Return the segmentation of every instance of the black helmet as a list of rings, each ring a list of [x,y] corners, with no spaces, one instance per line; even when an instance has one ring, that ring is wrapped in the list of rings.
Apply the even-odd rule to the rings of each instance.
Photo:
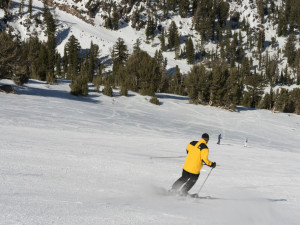
[[[209,139],[209,135],[206,133],[205,132],[202,136],[202,138],[206,141],[210,140]]]

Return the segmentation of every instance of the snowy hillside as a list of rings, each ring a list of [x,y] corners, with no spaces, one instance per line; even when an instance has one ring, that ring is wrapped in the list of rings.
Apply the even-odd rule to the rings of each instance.
[[[104,28],[105,23],[104,18],[109,14],[101,7],[94,17],[89,17],[86,6],[89,1],[53,0],[47,3],[53,6],[52,11],[57,22],[57,50],[62,56],[64,52],[64,47],[69,37],[73,35],[79,40],[80,44],[83,49],[89,49],[91,41],[100,46],[102,60],[107,60],[110,56],[110,50],[120,36],[128,47],[130,53],[132,53],[134,44],[139,37],[142,41],[141,49],[146,50],[152,57],[156,51],[160,49],[159,34],[151,41],[147,44],[145,33],[145,27],[139,30],[133,28],[130,20],[126,22],[121,18],[119,22],[119,29],[115,31]],[[279,63],[278,67],[282,70],[287,65],[286,57],[282,54],[277,55],[278,50],[284,48],[287,38],[285,37],[277,37],[276,31],[277,27],[271,19],[265,19],[263,24],[260,23],[255,1],[249,0],[244,1],[228,1],[230,5],[229,13],[232,18],[237,12],[240,21],[245,20],[250,24],[251,30],[257,32],[264,29],[265,35],[265,40],[267,44],[262,55],[277,56]],[[15,33],[20,36],[22,40],[26,40],[31,36],[37,35],[41,40],[46,40],[47,36],[45,30],[41,25],[30,22],[27,3],[23,7],[23,12],[21,17],[19,13],[19,7],[21,0],[14,0],[11,4],[11,10],[14,20],[8,23],[13,28]],[[181,37],[181,49],[184,49],[184,42],[189,36],[193,38],[196,50],[199,51],[201,39],[199,33],[192,28],[192,17],[182,18],[176,13],[171,14],[169,19],[165,20],[160,19],[162,12],[158,10],[158,23],[167,30],[173,20],[179,28],[179,33]],[[162,54],[168,59],[168,69],[174,69],[177,64],[182,72],[187,73],[192,66],[187,64],[186,59],[174,59],[174,51],[167,51]],[[42,20],[43,1],[37,0],[33,0],[33,7],[32,11],[33,17],[38,17]],[[210,41],[204,44],[206,52],[215,52],[218,44]],[[146,3],[134,4],[132,10],[123,16],[128,19],[132,14],[133,9],[134,9],[147,8]],[[254,66],[259,64],[258,59],[254,58],[255,52],[245,50],[246,56],[254,59]],[[275,36],[277,43],[276,48],[271,48],[270,43]],[[282,4],[282,0],[274,1],[279,8]],[[247,41],[246,33],[242,31],[243,41]],[[123,1],[115,1],[118,6],[122,5]],[[234,29],[232,33],[238,33],[241,29]],[[143,13],[145,22],[147,16],[146,11]],[[104,1],[100,2],[104,4],[108,3]],[[296,48],[300,47],[298,42]],[[300,34],[297,34],[298,39]]]
[[[239,113],[234,113],[214,107],[188,104],[187,97],[164,94],[157,94],[162,105],[158,106],[149,103],[145,96],[130,92],[129,97],[119,96],[115,89],[115,97],[111,98],[91,91],[88,98],[69,95],[69,82],[60,79],[58,85],[51,85],[31,79],[28,84],[16,88],[18,95],[0,93],[0,145],[0,224],[7,225],[22,224],[26,225],[47,224],[67,225],[72,224],[128,224],[132,225],[145,224],[161,225],[188,224],[252,224],[299,224],[300,196],[300,154],[299,150],[300,130],[300,117],[293,114],[273,113],[265,110],[250,110],[241,107]],[[209,148],[210,152],[209,158],[218,165],[212,172],[200,193],[203,197],[209,195],[214,199],[195,199],[164,195],[164,191],[170,188],[174,181],[180,176],[186,153],[185,148],[190,141],[198,139],[204,131],[210,134]],[[197,183],[190,192],[197,192],[211,168],[204,167]],[[219,132],[223,137],[220,146],[216,144]],[[0,84],[14,84],[9,80],[1,80]],[[243,147],[245,138],[248,138],[248,147]]]

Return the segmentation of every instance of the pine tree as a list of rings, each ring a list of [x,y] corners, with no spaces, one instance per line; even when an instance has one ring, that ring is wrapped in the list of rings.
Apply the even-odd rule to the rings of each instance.
[[[257,42],[258,52],[259,52],[261,53],[264,47],[265,39],[265,34],[264,30],[260,30],[257,35],[258,35]]]
[[[55,59],[56,51],[55,53],[56,45],[56,34],[55,36],[56,28],[56,23],[48,7],[44,2],[43,16],[46,23],[47,28],[46,32],[48,37],[47,44],[48,58],[47,72],[47,82],[49,83],[53,83],[55,80],[54,70],[55,64]]]
[[[161,73],[160,66],[155,58],[152,58],[147,52],[140,50],[142,51],[137,51],[132,54],[128,59],[125,66],[126,70],[126,75],[128,79],[128,89],[139,92],[142,94],[147,95],[154,96],[159,87],[162,75]]]
[[[19,54],[19,48],[16,42],[13,41],[12,37],[4,32],[0,32],[0,44],[1,42],[0,49],[0,79],[7,78],[11,77],[13,74],[13,68],[15,67]]]
[[[128,58],[128,52],[126,44],[125,46],[125,42],[122,38],[118,38],[116,44],[113,46],[112,50],[111,55],[113,62],[113,76],[114,84],[118,86],[121,85],[123,79],[122,76],[123,76],[120,70],[125,64]]]
[[[78,75],[79,61],[80,63],[79,55],[78,55],[81,48],[81,47],[78,41],[74,35],[71,35],[67,42],[65,46],[65,52],[66,52],[68,56],[68,60],[67,65],[68,63],[67,70],[67,79],[73,79]],[[64,63],[66,63],[65,61]]]
[[[100,64],[99,69],[97,72],[97,74],[95,78],[94,76],[93,83],[95,87],[95,92],[99,92],[100,86],[102,83],[102,66],[103,68],[102,64]]]
[[[138,11],[139,10],[134,10],[131,17],[131,24],[133,25],[130,25],[134,28],[136,28],[136,24],[138,23],[140,19],[140,15]]]
[[[173,21],[172,21],[168,31],[169,31],[168,40],[169,48],[170,50],[176,47],[176,45],[180,44],[179,36],[178,31],[178,29],[176,23]]]
[[[32,0],[29,0],[28,7],[28,9],[29,13],[31,19],[32,17]]]
[[[243,77],[243,79],[244,81],[246,77],[251,75],[251,65],[248,58],[246,57],[244,57],[242,62],[241,69],[241,73]]]
[[[272,98],[270,94],[268,93],[266,93],[261,101],[259,105],[259,108],[265,109],[269,109],[268,110],[272,109]]]
[[[165,38],[165,31],[163,28],[162,31],[160,38],[161,47],[159,48],[163,51],[167,50],[166,49]]]
[[[296,48],[296,37],[294,33],[293,33],[288,36],[287,41],[285,47],[284,53],[287,58],[288,63],[290,66],[294,66],[294,64],[296,57],[297,53]]]
[[[175,36],[178,38],[175,38],[174,48],[175,54],[175,59],[178,59],[179,58],[180,50],[180,40],[179,36]]]
[[[209,89],[211,80],[210,75],[206,70],[203,64],[197,64],[199,65],[194,65],[188,73],[184,81],[185,86],[187,90],[187,92],[191,102],[192,103],[199,104],[197,103],[206,104],[209,102]]]
[[[237,68],[236,67],[232,67],[229,71],[229,76],[227,80],[226,81],[226,87],[227,91],[224,98],[225,104],[230,105],[232,110],[235,110],[236,106],[236,105],[240,104],[240,103],[242,96],[242,92],[243,86],[242,79]]]
[[[171,83],[170,87],[171,85],[171,93],[177,94],[179,95],[183,95],[184,93],[184,77],[181,73],[179,68],[177,64],[175,70],[175,71],[172,77]]]
[[[278,36],[283,36],[281,35],[286,36],[287,34],[287,28],[288,22],[286,17],[283,12],[284,11],[282,7],[279,11],[279,15],[278,22],[277,32]]]
[[[118,24],[120,17],[119,18],[119,13],[115,4],[114,4],[113,8],[112,21],[113,28],[114,30],[118,30]]]
[[[61,77],[61,55],[58,53],[56,57],[56,75],[57,77]]]
[[[88,59],[88,73],[87,71],[88,81],[92,83],[94,75],[96,67],[97,67],[97,61],[99,54],[99,46],[97,44],[93,44],[93,42],[91,41],[89,54]]]
[[[63,75],[64,73],[63,77],[66,78],[67,73],[68,69],[68,57],[66,47],[64,48],[63,63]]]
[[[202,0],[197,4],[197,8],[194,14],[194,18],[193,22],[195,26],[195,29],[200,33],[201,37],[204,41],[209,39],[208,38],[214,39],[214,23],[216,16],[216,11],[214,7],[214,2],[210,0]]]
[[[293,101],[293,105],[294,109],[293,112],[299,115],[300,115],[300,88],[295,88],[290,92],[290,96],[292,103]]]
[[[291,112],[292,110],[291,111],[292,106],[291,102],[290,95],[289,91],[286,89],[282,88],[279,90],[281,91],[276,93],[276,98],[275,105],[276,109],[282,112]]]
[[[46,81],[47,73],[48,57],[48,53],[47,48],[43,43],[41,46],[40,44],[39,54],[38,54],[39,56],[36,61],[37,75],[37,79],[44,81]]]
[[[118,38],[117,41],[113,47],[111,54],[113,61],[114,65],[115,63],[120,64],[124,64],[126,61],[128,57],[128,53],[127,46],[126,47],[124,39],[120,38]]]
[[[113,96],[113,92],[112,87],[108,84],[107,83],[104,87],[104,89],[102,91],[104,95],[111,97]]]
[[[253,75],[247,76],[245,82],[246,89],[245,94],[249,99],[249,101],[250,102],[246,103],[246,106],[250,106],[251,108],[255,108],[259,103],[264,92],[264,81],[261,75],[255,74]],[[245,104],[245,102],[243,103]]]
[[[21,0],[20,4],[19,5],[19,13],[21,16],[22,18],[24,6],[24,0]]]
[[[155,53],[154,58],[160,66],[163,66],[164,62],[164,58],[161,50],[156,50]]]
[[[224,97],[226,94],[227,89],[226,88],[226,82],[229,76],[229,73],[228,68],[226,63],[222,61],[216,61],[213,66],[212,71],[212,82],[210,88],[210,100],[211,104],[221,106],[219,105],[224,105],[225,101],[224,102]]]
[[[264,3],[264,1],[262,0],[257,0],[256,3],[257,3],[257,7],[258,13],[260,17],[261,21],[261,23],[263,23],[264,15],[264,6],[265,8]]]
[[[187,16],[189,9],[189,0],[178,0],[179,2],[179,15],[184,18]]]
[[[140,38],[137,38],[135,43],[133,47],[133,51],[135,51],[133,52],[141,50],[140,45],[141,47],[141,42]]]
[[[79,75],[81,76],[77,76],[76,78],[72,80],[70,85],[71,93],[72,94],[76,96],[82,95],[83,96],[87,96],[88,94],[88,80],[86,76]]]
[[[151,16],[148,16],[147,22],[147,26],[145,30],[145,32],[147,40],[150,38],[152,38],[153,40],[155,33],[156,26],[154,22],[154,21]]]
[[[297,54],[296,60],[295,61],[296,73],[297,75],[296,74],[297,79],[296,84],[299,85],[300,85],[300,49],[298,49]]]
[[[112,18],[111,19],[110,14],[105,20],[105,26],[104,24],[105,28],[109,29],[113,29],[113,25]]]
[[[195,51],[192,39],[190,37],[186,42],[186,50],[187,60],[188,64],[192,64],[194,63]]]
[[[218,23],[222,29],[225,26],[226,22],[226,21],[228,17],[230,6],[228,2],[222,1],[218,1],[216,8],[216,12],[218,20]]]

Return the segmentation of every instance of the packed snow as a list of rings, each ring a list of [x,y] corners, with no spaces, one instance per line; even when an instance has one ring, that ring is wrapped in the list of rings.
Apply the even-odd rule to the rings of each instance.
[[[135,225],[144,224],[162,225],[187,224],[247,224],[299,224],[300,196],[300,153],[299,149],[300,131],[300,116],[292,114],[275,113],[265,110],[256,110],[239,107],[239,112],[230,112],[223,109],[207,106],[189,104],[187,97],[165,94],[157,94],[160,102],[159,106],[149,103],[150,97],[129,92],[129,97],[120,96],[116,89],[112,98],[93,91],[91,84],[89,97],[77,97],[70,95],[69,81],[61,80],[55,85],[49,85],[41,81],[31,80],[22,87],[14,86],[10,80],[1,80],[0,85],[7,84],[13,85],[18,94],[5,94],[0,92],[0,145],[0,224],[7,225],[40,225],[125,224]],[[216,162],[217,166],[211,173],[201,191],[199,196],[211,196],[213,199],[197,199],[166,195],[166,191],[180,177],[186,154],[186,146],[190,141],[198,140],[205,131],[211,136],[208,145],[210,149],[209,159]],[[189,193],[197,193],[211,169],[204,167],[196,184]],[[221,145],[216,145],[218,134],[222,134]],[[247,148],[243,144],[248,137]]]

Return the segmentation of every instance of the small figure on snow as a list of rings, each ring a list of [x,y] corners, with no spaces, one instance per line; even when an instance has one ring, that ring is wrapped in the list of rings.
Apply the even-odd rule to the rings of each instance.
[[[200,140],[201,141],[194,141],[190,143],[187,147],[187,156],[183,167],[182,176],[173,184],[171,189],[170,192],[177,192],[181,187],[180,194],[185,196],[189,193],[188,192],[194,185],[198,179],[201,170],[203,166],[203,162],[208,166],[215,168],[216,166],[216,162],[211,162],[208,158],[209,150],[207,146],[207,144],[209,140],[209,135],[205,132]]]
[[[218,135],[218,140],[217,144],[220,144],[220,140],[222,139],[221,134]]]
[[[245,139],[244,147],[247,147],[248,138]]]

